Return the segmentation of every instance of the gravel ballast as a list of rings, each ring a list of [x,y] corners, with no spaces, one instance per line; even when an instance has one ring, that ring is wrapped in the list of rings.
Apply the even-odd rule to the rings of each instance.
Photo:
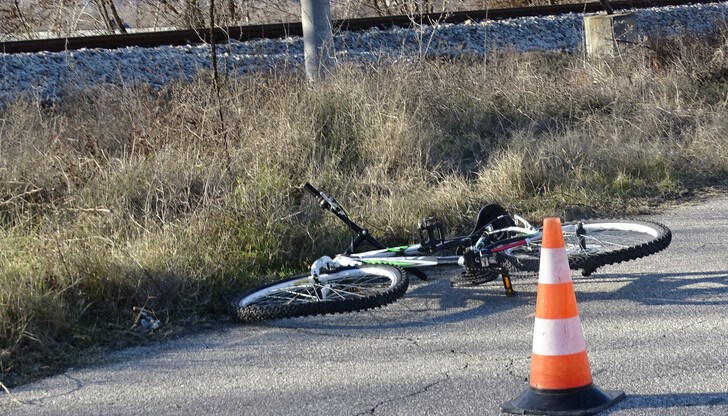
[[[67,89],[102,83],[125,84],[143,82],[157,88],[174,79],[188,79],[211,67],[209,45],[188,45],[177,47],[166,46],[153,48],[132,47],[112,50],[90,49],[50,53],[0,54],[0,102],[6,102],[22,94],[29,94],[45,101],[58,100]],[[494,49],[510,48],[519,51],[556,51],[577,52],[583,50],[583,15],[570,13],[556,16],[534,17],[489,21],[384,30],[374,29],[362,32],[340,32],[335,35],[335,48],[340,62],[360,62],[410,58],[420,56],[437,56],[484,55]],[[302,70],[303,54],[303,41],[300,36],[274,40],[268,39],[245,42],[234,41],[218,46],[219,65],[228,73],[243,73],[251,71],[265,71]],[[701,33],[712,31],[725,24],[728,2],[634,10],[637,29],[641,37],[656,36],[670,36],[688,32]]]

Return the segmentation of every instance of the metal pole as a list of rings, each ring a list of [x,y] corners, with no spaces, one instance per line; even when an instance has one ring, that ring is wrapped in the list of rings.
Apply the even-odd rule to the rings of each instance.
[[[612,15],[614,12],[614,10],[609,1],[610,0],[599,0],[600,2],[607,12],[608,15]]]
[[[333,67],[334,61],[334,55],[331,8],[330,7],[330,0],[301,0],[302,16],[302,23],[304,42],[304,53],[305,67],[308,78],[312,81],[316,81],[320,79]]]

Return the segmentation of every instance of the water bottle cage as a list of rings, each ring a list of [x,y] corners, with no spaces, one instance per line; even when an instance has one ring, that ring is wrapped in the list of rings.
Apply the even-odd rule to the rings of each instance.
[[[436,246],[444,240],[443,224],[435,218],[429,217],[421,220],[419,229],[420,235],[420,243],[421,247],[426,249],[431,252],[435,251]]]

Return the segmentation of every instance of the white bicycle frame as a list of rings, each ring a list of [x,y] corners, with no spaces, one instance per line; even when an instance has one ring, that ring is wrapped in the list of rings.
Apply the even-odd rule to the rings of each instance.
[[[388,265],[406,268],[418,268],[438,266],[464,266],[463,256],[423,256],[420,243],[412,245],[373,250],[359,253],[354,253],[347,255],[339,254],[334,257],[324,256],[318,259],[310,267],[310,277],[321,280],[325,279],[327,272],[349,267],[359,267],[365,265]],[[492,231],[490,233],[516,233],[521,235],[512,242],[504,244],[496,242],[490,246],[486,245],[486,236],[481,237],[472,248],[477,252],[482,266],[494,263],[493,254],[516,246],[529,245],[534,241],[540,241],[542,231],[531,225],[526,219],[514,214],[513,219],[522,226],[512,226]]]

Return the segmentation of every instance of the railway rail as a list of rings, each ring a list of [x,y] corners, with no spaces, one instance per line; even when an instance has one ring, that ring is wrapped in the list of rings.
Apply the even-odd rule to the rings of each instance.
[[[88,48],[114,49],[128,47],[154,47],[166,45],[173,46],[204,43],[212,41],[221,42],[232,40],[244,41],[265,38],[274,39],[289,36],[302,36],[302,26],[300,22],[222,27],[153,32],[120,34],[33,40],[0,42],[0,52],[15,53],[55,52]],[[463,23],[467,21],[481,21],[533,16],[544,16],[568,13],[590,13],[604,11],[609,5],[613,10],[712,3],[719,0],[619,0],[618,1],[598,2],[515,8],[454,12],[445,14],[434,13],[411,16],[404,15],[380,17],[334,20],[333,25],[337,30],[350,31],[359,31],[374,28],[408,27],[414,24],[449,23]]]

